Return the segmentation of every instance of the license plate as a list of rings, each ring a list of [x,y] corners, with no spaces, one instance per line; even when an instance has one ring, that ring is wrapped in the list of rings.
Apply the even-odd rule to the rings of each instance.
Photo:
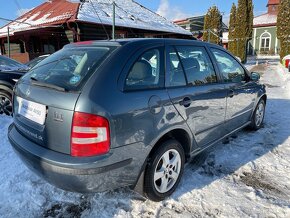
[[[19,97],[17,97],[17,101],[19,105],[18,110],[18,114],[19,114],[25,117],[30,120],[35,122],[41,125],[43,125],[45,121],[46,113],[46,106],[41,104],[30,101],[27,100]]]

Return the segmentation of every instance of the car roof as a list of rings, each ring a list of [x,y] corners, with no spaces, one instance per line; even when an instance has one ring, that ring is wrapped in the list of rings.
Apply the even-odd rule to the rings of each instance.
[[[194,43],[202,45],[206,45],[209,44],[214,46],[214,44],[209,43],[193,39],[194,40],[185,39],[181,39],[165,38],[167,39],[161,38],[124,38],[126,39],[106,40],[84,41],[69,44],[65,46],[65,48],[69,47],[88,46],[114,46],[122,46],[126,44],[131,44],[131,43],[143,45],[143,44],[162,43],[190,43],[194,42]]]

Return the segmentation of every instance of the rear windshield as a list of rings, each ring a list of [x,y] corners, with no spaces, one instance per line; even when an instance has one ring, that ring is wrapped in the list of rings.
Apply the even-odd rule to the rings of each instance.
[[[87,48],[83,47],[74,47],[72,48],[66,48],[59,51],[48,57],[42,61],[33,68],[25,75],[24,79],[32,79],[40,82],[57,86],[63,88],[68,91],[76,91],[80,90],[82,86],[88,79],[96,69],[104,60],[105,58],[109,56],[116,47],[91,47]]]

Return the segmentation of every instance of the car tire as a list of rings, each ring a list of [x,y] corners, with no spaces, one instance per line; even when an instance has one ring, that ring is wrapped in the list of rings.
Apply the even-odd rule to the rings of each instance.
[[[12,116],[12,94],[9,92],[4,90],[0,90],[0,115],[3,115]]]
[[[146,197],[153,201],[160,201],[171,195],[174,192],[178,185],[182,176],[184,168],[185,158],[184,152],[183,148],[178,141],[174,140],[169,140],[164,142],[158,147],[150,158],[145,171],[144,190]]]
[[[252,130],[256,130],[260,129],[263,125],[264,118],[265,114],[265,100],[263,99],[261,99],[257,105],[252,116],[252,118],[251,122],[250,127]]]

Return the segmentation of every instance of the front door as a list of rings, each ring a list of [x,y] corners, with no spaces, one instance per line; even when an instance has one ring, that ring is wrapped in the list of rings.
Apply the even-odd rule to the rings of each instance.
[[[224,85],[218,83],[218,79],[210,59],[205,48],[201,46],[167,46],[167,77],[166,86],[171,100],[179,113],[187,123],[193,134],[198,145],[201,147],[207,146],[212,142],[222,137],[225,133],[223,126],[224,126],[226,103],[226,98],[227,92],[224,87]]]
[[[216,48],[211,48],[218,65],[219,70],[222,76],[223,76],[224,84],[228,91],[227,106],[226,114],[227,128],[229,132],[238,128],[249,121],[251,116],[255,101],[256,95],[255,84],[251,82],[249,77],[244,69],[239,62],[226,52]]]

